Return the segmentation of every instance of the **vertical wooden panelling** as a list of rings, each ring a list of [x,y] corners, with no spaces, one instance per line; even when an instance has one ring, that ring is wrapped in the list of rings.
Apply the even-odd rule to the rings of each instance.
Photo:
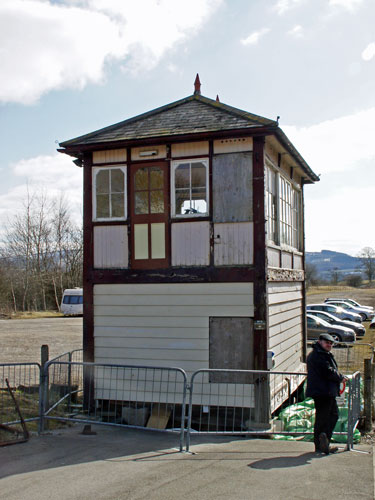
[[[281,255],[281,266],[282,268],[291,269],[293,268],[293,265],[292,254],[288,252],[284,252],[284,250]]]
[[[94,268],[128,268],[128,229],[126,225],[122,225],[120,226],[98,226],[94,227]]]
[[[127,161],[127,149],[115,149],[113,150],[109,150],[99,151],[93,152],[93,164],[106,163]]]
[[[210,226],[208,221],[196,221],[194,222],[173,223],[171,227],[172,266],[205,266],[209,265],[210,237]]]
[[[250,136],[249,138],[239,138],[223,139],[219,139],[214,141],[214,154],[237,152],[252,151],[253,147],[253,140]]]
[[[197,156],[201,155],[203,156],[207,156],[209,152],[209,145],[208,141],[203,141],[199,142],[187,143],[172,144],[172,157],[182,157]]]
[[[212,168],[213,188],[213,222],[245,222],[252,221],[253,217],[253,209],[252,202],[253,198],[252,173],[252,153],[232,153],[223,155],[214,155]]]
[[[268,247],[267,250],[267,254],[268,266],[271,267],[279,268],[280,266],[280,250]]]
[[[293,264],[293,268],[295,269],[302,270],[304,269],[303,262],[303,257],[302,255],[298,255],[294,254]]]
[[[214,224],[214,262],[215,266],[240,265],[249,265],[253,264],[253,222],[243,222],[241,223],[230,223]]]

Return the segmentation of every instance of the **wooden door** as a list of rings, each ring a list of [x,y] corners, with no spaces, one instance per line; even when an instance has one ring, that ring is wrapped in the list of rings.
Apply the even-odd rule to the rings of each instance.
[[[131,182],[130,186],[131,204],[131,230],[132,252],[131,264],[133,269],[146,269],[165,268],[169,266],[169,227],[168,223],[169,201],[168,164],[163,163],[148,165],[133,165],[131,169]]]

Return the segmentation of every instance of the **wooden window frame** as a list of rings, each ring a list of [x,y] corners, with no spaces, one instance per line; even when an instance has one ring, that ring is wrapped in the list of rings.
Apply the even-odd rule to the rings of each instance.
[[[118,164],[116,165],[106,165],[96,166],[92,167],[92,205],[93,209],[92,211],[93,215],[92,218],[93,222],[119,221],[126,221],[128,216],[127,211],[127,164]],[[124,194],[123,192],[124,200],[124,217],[97,217],[96,214],[97,205],[96,198],[96,179],[99,172],[103,170],[112,170],[115,169],[119,169],[123,172],[124,176]]]
[[[170,194],[171,198],[171,218],[182,219],[188,219],[206,217],[206,218],[210,216],[210,198],[209,177],[210,163],[208,157],[200,157],[196,158],[182,158],[178,160],[171,160],[171,177],[170,182],[171,190]],[[201,214],[200,213],[176,214],[176,203],[175,180],[175,171],[178,166],[183,163],[196,163],[201,162],[205,165],[206,169],[206,201],[207,205],[206,212]]]

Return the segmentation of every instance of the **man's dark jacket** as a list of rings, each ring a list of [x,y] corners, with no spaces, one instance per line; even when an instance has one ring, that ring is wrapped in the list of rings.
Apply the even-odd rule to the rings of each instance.
[[[328,396],[335,397],[339,395],[339,386],[344,377],[338,372],[337,364],[332,353],[325,351],[318,341],[316,343],[307,358],[307,369],[308,373],[307,378],[307,382],[306,397]]]

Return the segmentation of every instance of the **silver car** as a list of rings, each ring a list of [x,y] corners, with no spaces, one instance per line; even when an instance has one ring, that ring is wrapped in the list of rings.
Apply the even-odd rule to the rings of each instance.
[[[366,331],[365,327],[362,324],[347,320],[343,320],[327,312],[318,310],[310,311],[315,316],[323,320],[324,320],[332,326],[342,326],[350,328],[355,332],[357,337],[362,337],[365,335]]]
[[[307,305],[307,311],[319,310],[328,312],[340,318],[340,319],[354,321],[358,323],[362,323],[362,319],[359,314],[353,313],[348,310],[341,307],[338,307],[335,305],[327,303],[320,304],[313,304]]]
[[[317,340],[321,334],[326,333],[330,334],[336,342],[355,342],[356,338],[355,332],[349,328],[336,325],[331,325],[327,322],[317,317],[312,314],[307,314],[307,336],[308,340]]]
[[[375,312],[373,307],[371,306],[362,305],[355,301],[355,300],[347,298],[333,297],[329,297],[331,298],[326,298],[324,302],[335,301],[344,301],[348,303],[353,306],[359,307],[370,310],[370,311],[374,313]]]
[[[360,315],[362,319],[362,321],[370,320],[374,317],[374,313],[369,310],[369,309],[361,307],[362,306],[354,306],[349,303],[344,299],[336,300],[330,299],[325,301],[325,303],[335,305],[339,307],[342,307],[352,312],[356,313]]]

